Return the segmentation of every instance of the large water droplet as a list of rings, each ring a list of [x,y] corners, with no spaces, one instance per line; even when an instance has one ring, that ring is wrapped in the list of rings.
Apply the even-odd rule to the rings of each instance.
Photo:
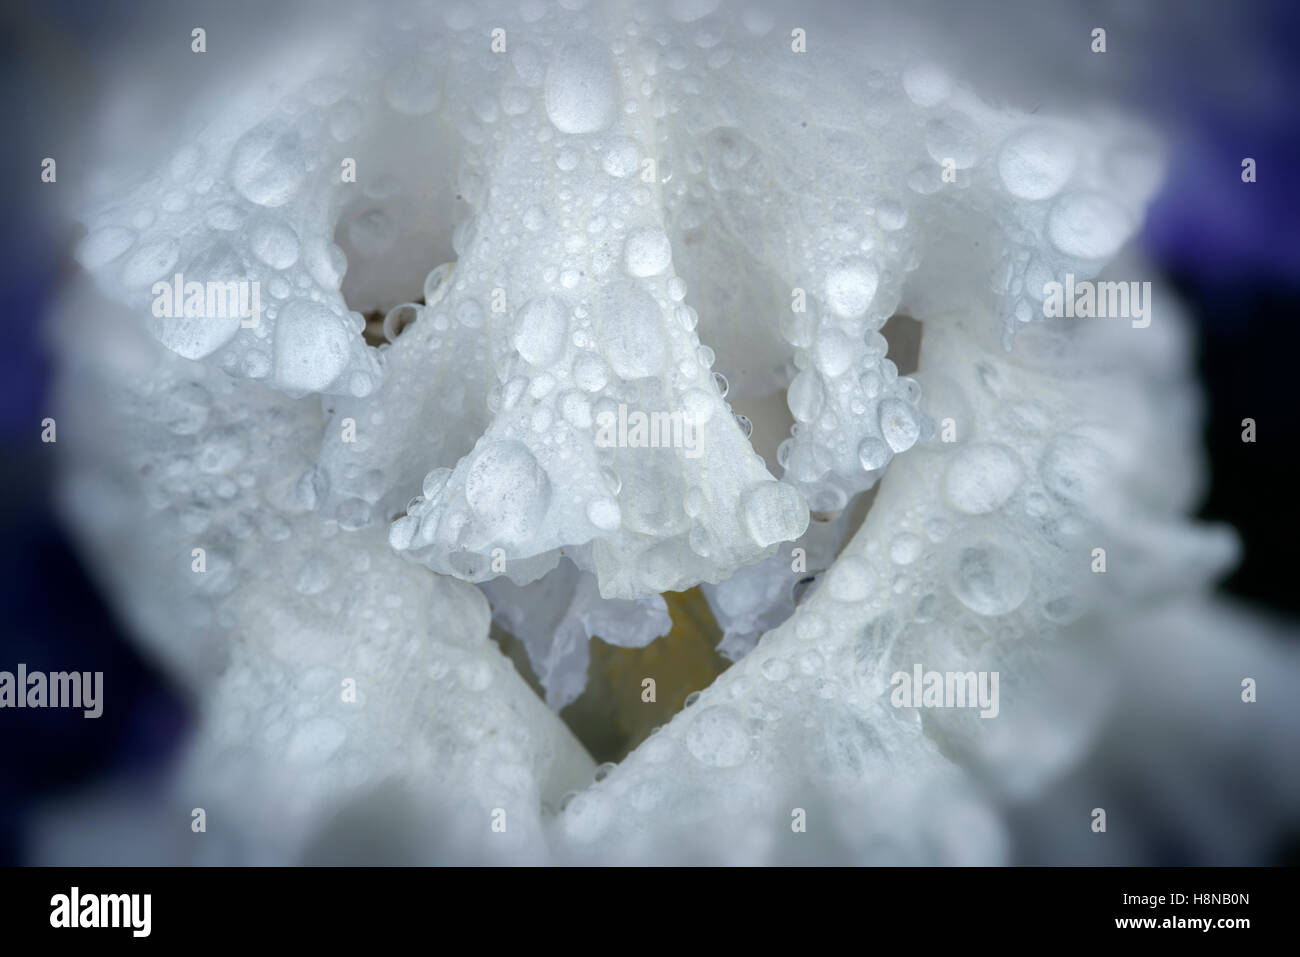
[[[279,386],[290,392],[313,392],[326,388],[339,376],[347,364],[352,336],[347,324],[323,304],[304,299],[296,299],[284,306],[276,316],[273,367],[273,377]]]
[[[826,301],[829,308],[842,318],[856,318],[864,314],[873,300],[878,285],[878,275],[873,265],[863,259],[851,259],[831,271],[827,277],[825,284]]]
[[[791,413],[797,421],[812,422],[820,415],[824,400],[822,382],[817,372],[811,369],[805,369],[795,376],[788,390],[787,401]]]
[[[1019,459],[1009,448],[995,444],[975,444],[964,449],[956,455],[945,473],[944,492],[949,502],[958,510],[970,514],[982,514],[991,512],[1002,506],[1021,484],[1024,472]]]
[[[905,451],[913,446],[920,435],[920,425],[911,406],[899,399],[890,398],[881,402],[879,408],[879,423],[882,436],[895,454]]]
[[[568,324],[568,311],[564,303],[554,297],[540,297],[531,300],[520,309],[513,341],[514,347],[526,361],[536,366],[544,366],[552,362],[564,348]]]
[[[466,500],[486,533],[502,542],[524,542],[533,535],[544,518],[551,499],[551,483],[527,447],[515,440],[490,443],[476,455],[468,470],[465,489]]]
[[[603,354],[615,373],[624,380],[651,376],[661,372],[668,361],[668,347],[659,306],[653,297],[639,286],[631,283],[615,283],[604,288],[598,300],[594,317]]]
[[[744,493],[741,500],[742,519],[749,535],[761,548],[798,538],[806,530],[809,520],[808,507],[802,495],[792,486],[783,482],[765,481],[754,485]]]
[[[256,128],[243,136],[233,148],[230,164],[231,181],[240,194],[253,203],[267,207],[278,207],[288,202],[296,192],[304,175],[303,148],[296,133],[264,126]]]
[[[300,247],[297,234],[287,225],[272,221],[264,221],[257,224],[253,229],[250,236],[250,248],[260,260],[275,269],[284,269],[293,265],[298,259]]]
[[[888,445],[880,439],[870,436],[862,440],[858,449],[859,460],[864,470],[871,471],[881,469],[890,461],[892,454]]]
[[[916,105],[927,108],[938,105],[948,99],[952,92],[953,86],[950,77],[942,68],[930,63],[918,63],[909,67],[904,71],[902,79],[904,90],[908,96]]]
[[[975,613],[985,616],[993,616],[1005,614],[1020,606],[1028,594],[1030,583],[1030,570],[1026,559],[1018,552],[996,544],[989,543],[960,549],[956,554],[949,576],[950,587],[961,603]]]
[[[1099,493],[1113,473],[1115,466],[1110,456],[1093,442],[1081,436],[1067,433],[1056,437],[1049,444],[1039,465],[1039,474],[1047,490],[1063,501],[1073,503],[1096,501]]]
[[[1048,222],[1048,235],[1054,247],[1063,254],[1080,259],[1089,260],[1105,259],[1117,251],[1127,235],[1131,224],[1128,214],[1119,206],[1103,194],[1092,192],[1072,192],[1059,199],[1050,212]]]
[[[653,227],[634,229],[626,239],[624,250],[624,260],[625,268],[629,275],[636,277],[648,277],[658,275],[667,270],[671,262],[672,252],[669,240],[663,230]]]
[[[618,98],[618,86],[613,64],[606,50],[593,40],[564,43],[558,47],[547,69],[544,84],[544,99],[547,115],[555,127],[563,133],[578,134],[595,132],[606,128],[615,117]]]

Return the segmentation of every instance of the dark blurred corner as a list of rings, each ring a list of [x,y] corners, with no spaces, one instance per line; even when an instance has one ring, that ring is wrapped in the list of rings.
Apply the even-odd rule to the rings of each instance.
[[[110,4],[54,2],[43,6],[6,4],[0,12],[0,99],[10,136],[0,161],[6,188],[0,201],[4,224],[0,247],[0,405],[0,609],[0,669],[12,672],[20,661],[37,671],[103,671],[105,705],[101,718],[91,720],[74,709],[6,709],[0,713],[0,866],[25,859],[19,822],[26,806],[110,774],[129,774],[155,768],[176,752],[187,716],[180,699],[124,636],[56,519],[51,505],[55,446],[42,443],[40,421],[50,413],[46,398],[52,372],[42,329],[62,278],[74,267],[68,252],[77,230],[59,220],[63,197],[55,197],[79,165],[59,154],[59,184],[40,183],[40,163],[92,109],[97,89],[93,52],[108,47],[129,24]]]

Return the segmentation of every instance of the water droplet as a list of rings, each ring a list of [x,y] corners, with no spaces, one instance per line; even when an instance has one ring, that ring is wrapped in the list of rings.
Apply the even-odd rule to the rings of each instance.
[[[618,87],[614,67],[607,51],[592,39],[579,42],[565,42],[557,48],[547,69],[544,84],[544,101],[547,114],[553,125],[562,133],[577,134],[591,133],[607,128],[617,113]]]
[[[135,243],[135,233],[128,228],[117,226],[109,226],[97,230],[87,236],[76,248],[76,258],[87,269],[96,269],[116,259],[127,251]]]
[[[624,248],[624,263],[627,273],[632,276],[641,278],[659,275],[668,269],[672,258],[671,244],[663,230],[652,227],[633,230],[627,237]]]
[[[586,510],[587,518],[596,528],[607,531],[617,529],[621,524],[621,511],[616,501],[608,497],[603,497],[594,500],[587,505]]]
[[[573,372],[574,384],[587,393],[595,393],[604,388],[608,381],[609,369],[600,358],[589,353],[584,353],[574,363]]]
[[[879,204],[876,211],[876,219],[881,228],[889,231],[893,231],[903,228],[908,220],[908,212],[901,204],[891,200],[887,200]]]
[[[413,303],[402,303],[390,309],[383,319],[382,330],[387,341],[393,342],[407,326],[414,324],[419,319],[421,312],[421,307]]]
[[[726,768],[738,766],[747,760],[749,741],[741,716],[733,710],[724,706],[708,707],[695,715],[686,733],[686,744],[689,751],[700,763],[710,767]]]
[[[890,398],[881,402],[879,408],[879,423],[882,436],[894,453],[900,453],[912,447],[918,439],[920,432],[920,425],[912,408],[902,400]]]
[[[230,178],[235,188],[246,200],[265,207],[279,207],[287,203],[296,193],[305,172],[303,161],[305,152],[297,133],[291,130],[281,130],[268,126],[261,126],[247,133],[238,142],[231,153]]]
[[[370,522],[372,510],[370,504],[359,498],[349,498],[340,503],[336,510],[335,517],[340,527],[346,531],[355,531],[364,527]]]
[[[845,334],[835,329],[828,329],[823,332],[813,347],[814,360],[818,369],[829,379],[834,379],[848,370],[852,363],[854,356],[853,344]]]
[[[488,444],[477,453],[468,469],[465,482],[465,499],[485,534],[502,543],[520,543],[528,541],[536,532],[545,516],[551,500],[551,482],[527,447],[518,441],[508,440]]]
[[[747,532],[755,543],[764,548],[777,543],[798,538],[806,530],[809,520],[808,506],[802,495],[792,486],[784,482],[766,481],[758,483],[747,490],[741,497],[741,516]]]
[[[564,303],[554,297],[539,297],[529,301],[519,310],[513,341],[514,347],[525,360],[535,366],[546,366],[555,360],[564,348],[568,330],[568,310]]]
[[[462,301],[456,307],[456,320],[462,327],[470,329],[480,329],[484,323],[484,311],[478,300],[470,298]]]
[[[622,379],[644,378],[662,372],[668,360],[669,354],[659,306],[653,297],[638,285],[627,282],[606,286],[599,297],[594,318],[603,355],[615,373]]]
[[[821,414],[824,398],[822,383],[818,373],[811,369],[805,369],[796,375],[787,392],[787,403],[791,413],[799,422],[812,422]]]
[[[890,558],[898,565],[908,565],[914,562],[921,554],[923,547],[923,542],[918,536],[905,532],[896,536],[892,541],[890,547]]]
[[[1114,467],[1111,458],[1093,442],[1081,436],[1067,433],[1056,437],[1049,444],[1040,463],[1039,474],[1046,489],[1056,497],[1068,503],[1096,501]]]
[[[276,383],[288,392],[314,392],[328,387],[346,367],[353,335],[347,324],[323,304],[304,299],[296,299],[285,305],[276,316],[273,365],[273,373]]]
[[[602,162],[602,167],[608,174],[617,178],[625,178],[638,170],[639,151],[634,141],[625,137],[620,137],[610,142],[603,155]]]
[[[1107,258],[1117,251],[1128,234],[1131,224],[1128,214],[1106,195],[1093,192],[1074,192],[1065,195],[1053,206],[1048,219],[1048,236],[1054,247],[1065,255],[1084,260],[1098,260]]]
[[[936,106],[947,100],[951,95],[953,87],[950,77],[942,68],[930,63],[917,63],[904,70],[902,80],[905,93],[916,105],[925,108]]]
[[[825,287],[827,306],[841,318],[857,318],[865,313],[874,298],[878,283],[878,275],[874,267],[865,260],[852,258],[831,271],[826,280]]]
[[[960,549],[956,554],[949,577],[950,586],[955,596],[971,611],[984,616],[995,616],[1005,614],[1019,607],[1028,594],[1030,583],[1030,571],[1027,561],[1020,552],[1000,545],[990,543]]]
[[[1000,508],[1020,486],[1023,476],[1023,468],[1017,455],[1005,446],[994,444],[974,444],[960,451],[948,466],[944,479],[944,492],[949,503],[959,511],[969,514],[984,514]]]
[[[273,221],[261,221],[253,229],[250,236],[250,248],[260,260],[275,269],[287,269],[298,260],[300,248],[297,234],[288,226],[282,223]]]
[[[1039,127],[1033,127],[1014,134],[1003,146],[998,156],[998,171],[1004,185],[1011,195],[1024,200],[1041,200],[1056,195],[1068,181],[1073,172],[1076,160],[1074,148],[1061,132]]]

